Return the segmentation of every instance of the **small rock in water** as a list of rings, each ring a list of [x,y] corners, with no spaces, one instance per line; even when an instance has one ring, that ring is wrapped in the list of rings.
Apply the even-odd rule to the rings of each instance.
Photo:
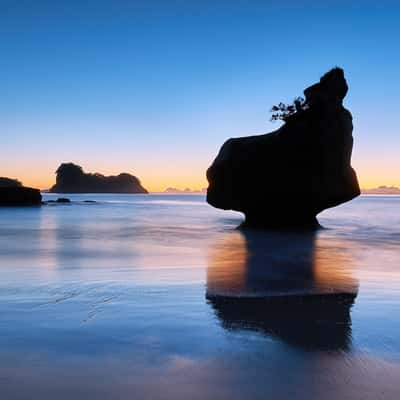
[[[8,187],[0,187],[0,206],[36,206],[41,205],[42,197],[39,189],[32,188],[20,186],[10,186]]]
[[[70,199],[66,198],[59,198],[56,200],[48,200],[44,202],[44,204],[53,203],[70,203],[71,201]]]

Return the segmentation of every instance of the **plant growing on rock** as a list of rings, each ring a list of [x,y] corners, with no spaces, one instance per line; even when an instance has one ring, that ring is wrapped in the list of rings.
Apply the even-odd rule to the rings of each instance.
[[[307,109],[308,105],[306,101],[303,97],[296,97],[292,104],[285,104],[281,102],[277,105],[274,105],[271,109],[272,115],[270,120],[273,121],[281,120],[285,122],[289,119],[289,117],[298,112]]]

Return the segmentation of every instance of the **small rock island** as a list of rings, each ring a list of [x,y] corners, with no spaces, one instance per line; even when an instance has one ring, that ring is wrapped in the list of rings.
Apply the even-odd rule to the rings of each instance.
[[[24,187],[21,182],[15,179],[8,178],[4,177],[0,177],[0,206],[24,206],[41,205],[42,201],[42,197],[39,189]]]
[[[214,161],[207,171],[208,186],[207,197],[208,203],[217,208],[239,211],[245,214],[244,226],[255,227],[287,227],[318,226],[316,215],[325,209],[339,205],[356,197],[361,193],[356,174],[351,165],[351,158],[353,143],[351,113],[343,107],[343,100],[347,93],[348,88],[342,68],[334,68],[321,77],[319,82],[305,89],[303,105],[292,107],[290,114],[283,118],[285,124],[272,133],[255,136],[229,139],[223,145]]]
[[[135,194],[147,194],[148,192],[141,184],[139,179],[136,177],[127,173],[122,173],[116,176],[107,176],[97,173],[85,173],[81,167],[72,163],[62,163],[56,171],[56,183],[49,191],[52,193],[112,193]]]

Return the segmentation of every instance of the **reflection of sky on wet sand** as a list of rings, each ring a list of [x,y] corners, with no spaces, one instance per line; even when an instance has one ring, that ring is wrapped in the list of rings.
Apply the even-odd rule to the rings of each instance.
[[[294,233],[274,234],[244,233],[234,229],[241,221],[236,214],[216,211],[204,204],[203,197],[118,197],[114,203],[103,200],[96,204],[46,207],[8,212],[0,210],[0,374],[2,399],[85,399],[89,398],[198,399],[288,398],[321,399],[398,399],[400,372],[400,322],[397,316],[400,303],[399,239],[396,216],[400,199],[380,202],[364,198],[323,214],[320,221],[326,228],[313,235]],[[219,297],[239,297],[232,307],[212,302]],[[269,297],[285,298],[288,294],[295,300],[279,304],[268,302]],[[250,296],[256,303],[240,302]],[[329,334],[330,323],[338,325]]]
[[[196,358],[174,355],[162,358],[144,359],[131,354],[124,357],[107,357],[95,360],[91,358],[60,359],[44,354],[37,356],[33,354],[25,355],[29,362],[16,364],[12,357],[9,361],[6,356],[0,371],[2,378],[2,394],[7,399],[32,399],[32,390],[43,399],[69,399],[73,398],[120,399],[136,398],[145,399],[230,399],[237,400],[245,398],[260,399],[270,398],[279,399],[323,399],[330,400],[343,399],[347,400],[360,398],[360,392],[364,400],[395,400],[398,393],[398,379],[400,372],[398,364],[366,357],[355,358],[350,362],[340,355],[309,354],[294,356],[289,354],[283,349],[279,349],[279,353],[268,353],[269,363],[261,357],[254,356],[250,357],[244,353],[234,356],[229,352],[221,353],[219,357],[209,358]],[[261,351],[261,347],[254,347],[254,350]],[[25,386],[20,386],[20,382],[24,382]]]

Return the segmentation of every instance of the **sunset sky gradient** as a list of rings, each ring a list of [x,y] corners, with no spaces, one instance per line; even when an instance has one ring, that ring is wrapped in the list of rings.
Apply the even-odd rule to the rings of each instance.
[[[205,171],[223,142],[229,137],[263,133],[279,128],[279,123],[270,123],[270,106],[281,101],[289,102],[334,65],[344,67],[350,89],[344,105],[353,113],[355,145],[352,159],[363,188],[381,185],[400,185],[399,95],[400,91],[400,1],[286,1],[282,4],[276,1],[40,1],[0,1],[0,114],[1,154],[0,175],[21,179],[26,185],[48,189],[55,181],[54,173],[60,163],[70,161],[80,165],[87,171],[114,174],[124,171],[137,175],[148,190],[160,191],[169,186],[198,189],[206,186]]]

